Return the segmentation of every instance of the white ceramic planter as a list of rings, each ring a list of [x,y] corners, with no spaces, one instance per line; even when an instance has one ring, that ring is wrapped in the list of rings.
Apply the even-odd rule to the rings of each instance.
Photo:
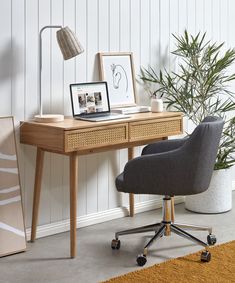
[[[163,112],[163,100],[161,99],[153,99],[155,98],[151,99],[151,112]]]
[[[215,170],[213,173],[209,188],[208,190],[200,194],[185,197],[185,205],[186,209],[196,212],[201,213],[220,213],[225,212],[231,210],[232,206],[232,184],[230,172],[230,169],[225,169],[221,170]]]

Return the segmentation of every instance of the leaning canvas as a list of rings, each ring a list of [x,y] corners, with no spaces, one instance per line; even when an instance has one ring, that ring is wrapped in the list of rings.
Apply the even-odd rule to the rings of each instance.
[[[23,215],[19,174],[15,139],[13,117],[2,117],[0,120],[0,257],[26,250],[26,243],[24,222]]]

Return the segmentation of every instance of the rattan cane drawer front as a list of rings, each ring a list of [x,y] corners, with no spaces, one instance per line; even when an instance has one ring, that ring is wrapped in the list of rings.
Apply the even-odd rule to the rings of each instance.
[[[65,138],[65,151],[68,152],[79,150],[96,148],[103,147],[108,145],[112,145],[124,143],[128,141],[128,124],[119,124],[115,126],[115,125],[103,127],[98,127],[89,129],[70,131],[66,133]]]
[[[135,122],[130,124],[129,132],[130,136],[130,141],[134,141],[152,139],[160,137],[165,137],[178,134],[182,132],[182,119],[178,117],[174,119],[164,120],[155,119],[157,120],[148,120],[139,122]]]

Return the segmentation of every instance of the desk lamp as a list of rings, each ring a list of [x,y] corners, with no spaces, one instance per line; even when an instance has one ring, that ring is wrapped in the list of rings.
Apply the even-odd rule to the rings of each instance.
[[[36,122],[48,123],[51,122],[59,122],[64,120],[64,116],[63,115],[55,114],[43,114],[43,111],[41,87],[42,82],[41,78],[42,70],[42,34],[45,29],[59,29],[57,32],[57,41],[63,56],[64,60],[67,60],[72,58],[82,53],[84,50],[77,38],[75,34],[67,27],[65,27],[54,25],[50,25],[52,26],[45,26],[40,30],[39,37],[39,61],[38,88],[40,104],[40,114],[34,117]]]

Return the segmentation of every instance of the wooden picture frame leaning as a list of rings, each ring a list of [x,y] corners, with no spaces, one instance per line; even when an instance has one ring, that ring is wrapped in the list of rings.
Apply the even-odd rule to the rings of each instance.
[[[99,66],[100,80],[107,81],[109,93],[110,106],[113,108],[127,106],[136,106],[136,91],[135,74],[133,58],[133,52],[104,52],[98,53],[99,61]]]
[[[0,117],[0,257],[20,252],[26,250],[26,242],[25,227],[23,215],[22,201],[20,184],[18,164],[16,147],[14,127],[13,117]]]

